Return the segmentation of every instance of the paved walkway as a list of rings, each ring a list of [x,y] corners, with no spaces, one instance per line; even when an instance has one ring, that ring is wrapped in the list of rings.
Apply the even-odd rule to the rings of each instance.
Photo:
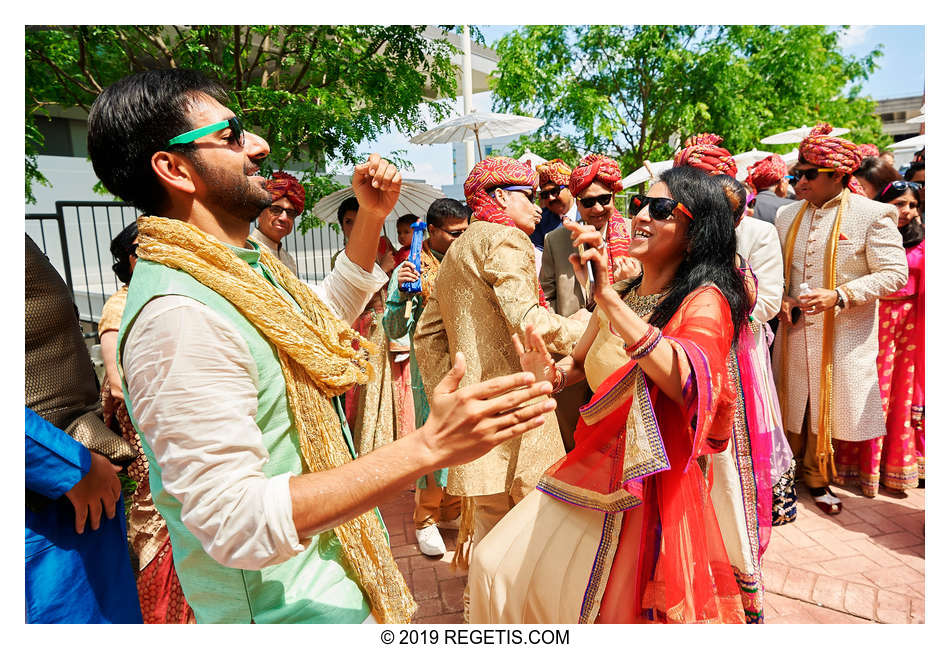
[[[865,499],[857,488],[833,488],[843,502],[843,512],[834,518],[823,515],[806,493],[799,500],[797,522],[774,528],[763,566],[766,589],[766,623],[924,623],[924,489],[913,489],[903,499],[882,492],[876,499]],[[462,624],[462,593],[465,583],[464,573],[454,573],[450,566],[455,547],[456,531],[442,531],[448,552],[438,560],[421,555],[416,545],[412,518],[413,494],[409,489],[380,509],[390,531],[393,553],[420,607],[412,622]]]

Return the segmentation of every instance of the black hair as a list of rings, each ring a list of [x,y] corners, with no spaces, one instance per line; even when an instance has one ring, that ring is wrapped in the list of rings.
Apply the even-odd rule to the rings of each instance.
[[[925,169],[925,165],[924,161],[915,161],[910,164],[908,168],[905,172],[903,178],[908,181],[912,180],[914,176],[917,172]]]
[[[448,198],[441,198],[436,200],[429,206],[426,216],[426,224],[439,228],[443,226],[446,220],[451,219],[455,219],[469,221],[472,212],[471,209],[456,199]]]
[[[359,208],[359,203],[355,196],[351,196],[344,200],[337,208],[337,218],[342,226],[344,215],[349,212],[358,212]]]
[[[137,225],[134,220],[120,232],[116,237],[112,239],[110,246],[110,251],[113,257],[116,261],[112,266],[112,270],[123,284],[127,284],[131,281],[132,271],[129,257],[135,254],[136,248],[134,241],[138,235]]]
[[[397,227],[401,225],[411,225],[418,221],[418,216],[411,214],[406,214],[397,218]]]
[[[854,171],[853,175],[858,178],[862,178],[872,186],[874,191],[870,197],[872,198],[880,192],[888,183],[901,179],[900,173],[894,167],[884,160],[879,157],[872,157],[864,158],[859,167]]]
[[[902,235],[903,241],[903,247],[908,248],[912,247],[923,241],[924,237],[924,226],[920,219],[918,218],[912,220],[905,225],[898,228]],[[893,186],[889,186],[875,199],[880,202],[889,203],[910,190],[918,204],[920,204],[920,197],[919,190],[908,187],[903,190],[899,190]]]
[[[660,181],[666,184],[673,199],[684,204],[694,216],[687,228],[687,250],[675,273],[669,295],[659,303],[650,318],[650,323],[661,328],[669,322],[684,300],[691,292],[706,284],[713,284],[721,291],[729,304],[734,331],[733,342],[737,340],[741,327],[745,325],[752,306],[745,284],[736,266],[736,240],[732,209],[719,180],[694,167],[685,166],[668,169],[660,175]],[[614,284],[618,291],[624,292],[639,284],[641,277]]]
[[[169,149],[168,140],[195,128],[187,114],[191,106],[205,95],[223,104],[227,102],[227,94],[221,85],[194,70],[176,69],[160,69],[141,72],[125,77],[103,90],[91,107],[88,120],[87,146],[95,173],[111,193],[131,203],[146,214],[157,214],[166,200],[166,193],[151,167],[151,158],[156,152]],[[176,145],[174,150],[188,154],[196,150],[194,144]]]

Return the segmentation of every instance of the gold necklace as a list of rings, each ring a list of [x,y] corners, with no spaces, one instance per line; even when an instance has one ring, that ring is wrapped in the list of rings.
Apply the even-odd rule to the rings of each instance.
[[[643,318],[653,312],[659,303],[669,292],[668,288],[658,293],[642,296],[636,293],[638,287],[634,287],[627,294],[623,301],[638,315]]]

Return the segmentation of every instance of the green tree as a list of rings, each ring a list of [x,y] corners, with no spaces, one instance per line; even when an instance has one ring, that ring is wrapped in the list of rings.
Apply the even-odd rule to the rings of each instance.
[[[856,142],[886,143],[870,99],[861,97],[860,82],[867,79],[881,53],[877,48],[862,58],[847,57],[841,52],[838,31],[822,26],[628,26],[580,25],[576,26],[526,26],[506,35],[494,46],[500,57],[493,79],[494,109],[536,115],[547,123],[523,143],[533,149],[556,135],[570,143],[561,150],[599,151],[617,157],[626,171],[640,166],[645,159],[669,159],[680,141],[697,132],[716,132],[724,137],[727,148],[736,153],[755,147],[761,138],[775,132],[823,120],[851,128]]]
[[[328,157],[349,165],[357,161],[359,143],[395,128],[405,133],[422,130],[427,115],[436,121],[445,118],[451,109],[445,102],[426,102],[426,96],[455,96],[455,72],[450,58],[455,49],[447,40],[424,37],[425,26],[346,25],[296,26],[47,26],[26,28],[26,195],[32,203],[31,183],[45,181],[35,164],[42,138],[32,121],[53,106],[88,108],[102,89],[128,73],[151,68],[193,68],[219,80],[230,92],[230,105],[250,129],[266,138],[272,150],[264,171],[303,164],[308,210],[318,198],[340,187],[329,179],[318,180],[318,169]]]

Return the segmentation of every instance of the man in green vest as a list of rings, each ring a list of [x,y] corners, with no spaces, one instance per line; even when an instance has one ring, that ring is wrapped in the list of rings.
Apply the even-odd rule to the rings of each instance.
[[[194,70],[149,70],[124,78],[103,91],[90,110],[88,144],[95,171],[108,190],[140,208],[138,261],[118,337],[120,372],[127,406],[150,464],[150,486],[156,506],[167,521],[176,569],[186,597],[199,622],[408,622],[416,606],[394,562],[377,506],[435,468],[469,462],[503,441],[538,426],[554,405],[549,382],[534,384],[530,374],[517,374],[458,389],[466,368],[463,356],[430,396],[431,413],[425,427],[355,461],[350,435],[337,396],[372,377],[372,345],[347,326],[388,278],[374,262],[381,226],[397,200],[402,178],[395,167],[375,154],[355,168],[352,183],[360,208],[348,244],[331,274],[316,287],[302,283],[271,254],[247,238],[252,221],[272,200],[257,169],[270,150],[264,139],[246,131],[226,104],[225,90]]]

